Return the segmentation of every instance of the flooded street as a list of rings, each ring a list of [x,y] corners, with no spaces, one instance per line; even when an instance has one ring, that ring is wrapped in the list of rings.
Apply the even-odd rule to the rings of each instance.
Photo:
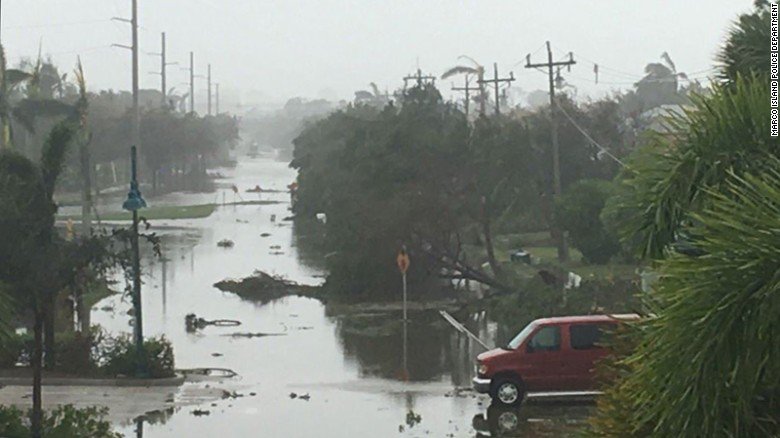
[[[588,407],[560,407],[526,406],[519,410],[488,410],[489,398],[455,388],[468,388],[479,347],[453,331],[436,314],[410,313],[409,358],[409,383],[402,380],[402,343],[400,324],[387,324],[392,315],[363,314],[347,319],[332,314],[320,300],[292,296],[261,305],[215,289],[212,284],[226,278],[243,278],[257,269],[308,285],[322,282],[321,256],[300,253],[296,243],[307,236],[296,236],[292,222],[282,220],[289,215],[289,196],[284,190],[296,174],[282,162],[262,158],[241,161],[235,169],[219,169],[227,178],[218,181],[220,188],[236,184],[244,201],[257,200],[259,194],[244,191],[256,185],[281,192],[261,194],[261,199],[280,203],[264,205],[228,205],[219,207],[208,219],[153,221],[153,228],[163,235],[165,261],[145,259],[146,273],[143,294],[145,336],[165,335],[174,345],[177,369],[213,367],[235,370],[238,378],[188,384],[223,388],[241,395],[163,414],[141,425],[142,431],[129,419],[116,427],[127,436],[161,437],[266,436],[305,437],[490,436],[502,427],[519,430],[521,436],[559,436],[587,415]],[[95,305],[91,320],[113,333],[130,332],[129,302],[116,295]],[[229,318],[243,322],[239,327],[207,327],[192,334],[185,331],[185,315],[192,313],[208,320]],[[221,201],[223,189],[214,194],[177,194],[164,201],[191,204]],[[234,333],[265,333],[279,336],[231,337]],[[224,190],[227,203],[242,200],[230,190]],[[233,248],[217,247],[218,240],[233,240]]]

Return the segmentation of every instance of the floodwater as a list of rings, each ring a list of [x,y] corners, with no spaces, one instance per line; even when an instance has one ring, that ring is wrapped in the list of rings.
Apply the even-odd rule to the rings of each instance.
[[[434,313],[410,313],[407,372],[403,372],[403,330],[391,320],[401,315],[365,314],[347,317],[336,315],[315,299],[289,297],[261,305],[215,289],[212,284],[226,278],[243,278],[258,269],[306,284],[320,284],[323,274],[320,255],[303,251],[308,235],[283,219],[290,215],[288,193],[245,193],[246,189],[256,186],[283,191],[296,175],[283,162],[260,158],[241,161],[235,169],[219,169],[225,175],[216,194],[179,194],[167,197],[165,203],[196,204],[225,200],[279,200],[278,205],[225,205],[203,220],[153,221],[153,229],[164,235],[164,260],[143,259],[146,273],[143,294],[145,336],[164,335],[173,343],[177,368],[219,367],[232,369],[240,376],[219,382],[187,383],[224,388],[244,396],[213,401],[197,407],[185,407],[136,424],[130,421],[115,426],[128,437],[406,437],[561,436],[580,425],[590,407],[526,406],[519,409],[489,409],[488,398],[455,388],[468,388],[480,347],[455,332]],[[130,332],[129,300],[116,296],[96,304],[91,321],[114,333]],[[232,319],[242,321],[241,327],[208,327],[193,334],[185,331],[184,317],[191,312],[206,319]],[[468,324],[489,339],[496,328],[477,317]],[[278,334],[274,336],[245,338],[228,336],[236,332]],[[233,248],[219,248],[216,243],[224,238],[234,241]],[[234,184],[241,190],[238,196],[227,188]],[[99,309],[114,306],[113,312]]]

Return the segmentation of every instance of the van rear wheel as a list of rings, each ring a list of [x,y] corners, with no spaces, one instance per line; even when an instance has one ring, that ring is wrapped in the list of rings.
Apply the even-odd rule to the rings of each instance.
[[[520,404],[524,397],[524,390],[521,382],[516,379],[509,378],[505,378],[496,382],[491,395],[493,400],[503,405],[510,406],[516,406]]]

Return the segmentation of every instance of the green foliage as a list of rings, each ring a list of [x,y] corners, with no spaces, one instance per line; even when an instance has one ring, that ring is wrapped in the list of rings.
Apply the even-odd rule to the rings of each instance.
[[[66,374],[97,378],[102,377],[131,376],[136,373],[136,351],[134,341],[127,335],[112,337],[107,335],[97,326],[93,326],[87,333],[77,332],[60,333],[56,339],[57,360],[52,369]],[[166,378],[175,376],[173,348],[167,339],[162,337],[146,339],[144,344],[145,364],[151,378]],[[9,368],[14,366],[20,358],[28,357],[32,353],[33,343],[31,333],[22,335],[11,335],[0,344],[0,368]]]
[[[55,349],[57,353],[54,368],[58,371],[70,374],[91,376],[99,374],[98,364],[94,358],[100,346],[102,340],[102,333],[94,326],[88,333],[76,332],[68,332],[59,334],[56,339]]]
[[[599,180],[582,180],[572,185],[557,201],[555,209],[555,219],[561,227],[569,232],[573,246],[581,252],[586,263],[605,264],[620,251],[620,244],[616,235],[605,227],[600,216],[607,200],[614,192],[611,182]]]
[[[108,412],[106,408],[91,407],[80,409],[76,408],[71,405],[65,405],[44,413],[42,435],[46,438],[122,438],[121,434],[112,431],[111,424],[105,418]],[[32,437],[27,418],[30,415],[25,415],[22,411],[14,407],[0,406],[0,435],[7,438],[28,438]]]
[[[769,83],[758,77],[738,78],[732,87],[715,86],[711,95],[693,98],[693,107],[682,114],[671,115],[667,121],[673,133],[652,135],[652,143],[634,153],[620,176],[619,194],[609,200],[606,214],[610,222],[620,223],[620,236],[627,245],[633,244],[638,255],[655,258],[661,257],[668,246],[677,240],[681,226],[691,221],[690,213],[698,211],[704,206],[702,199],[706,190],[720,190],[730,171],[740,174],[760,171],[766,164],[767,157],[775,155],[780,151],[780,141],[769,136]]]
[[[707,437],[777,436],[780,431],[780,323],[777,317],[780,307],[780,232],[776,224],[780,213],[780,160],[768,155],[763,161],[768,170],[740,177],[732,172],[720,192],[708,191],[707,207],[693,216],[696,224],[689,231],[705,255],[696,257],[674,254],[660,264],[661,279],[650,304],[656,316],[643,326],[638,349],[625,363],[632,370],[613,390],[625,393],[625,403],[616,413],[629,423],[619,429],[597,429],[598,434],[605,436],[643,436],[640,431],[651,431],[652,436]]]
[[[25,352],[30,352],[33,342],[33,338],[30,333],[22,335],[12,333],[3,337],[2,341],[0,341],[0,368],[11,368],[15,366]]]
[[[133,376],[136,372],[136,346],[130,336],[121,336],[111,340],[103,347],[99,358],[101,370],[109,376]],[[173,349],[171,343],[164,337],[147,339],[144,342],[144,366],[151,378],[162,378],[173,377],[175,373]]]
[[[491,227],[499,231],[538,230],[548,226],[551,212],[550,179],[549,112],[545,110],[520,118],[497,117],[477,119],[472,125],[452,104],[444,103],[435,87],[426,86],[407,89],[398,102],[380,110],[373,106],[351,106],[307,127],[295,141],[294,157],[291,166],[299,170],[298,200],[295,209],[299,218],[313,218],[318,212],[327,214],[325,229],[329,274],[327,285],[332,291],[355,297],[367,293],[376,296],[395,294],[398,276],[393,260],[402,243],[408,245],[412,260],[410,278],[412,290],[434,290],[445,283],[436,279],[443,268],[453,270],[453,261],[464,256],[464,243],[487,241],[486,236]],[[565,188],[582,178],[612,178],[616,171],[614,163],[601,161],[596,150],[571,124],[561,128],[561,154]],[[582,107],[562,98],[567,110],[582,125],[594,127],[595,135],[607,145],[620,144],[622,138],[617,127],[617,104],[608,100]],[[488,275],[477,266],[480,276]],[[500,265],[493,273],[499,278]]]
[[[753,13],[740,15],[734,26],[730,29],[726,42],[717,57],[720,69],[719,76],[726,83],[735,83],[739,76],[747,77],[755,75],[767,76],[769,72],[770,46],[770,10],[768,1],[758,1]]]

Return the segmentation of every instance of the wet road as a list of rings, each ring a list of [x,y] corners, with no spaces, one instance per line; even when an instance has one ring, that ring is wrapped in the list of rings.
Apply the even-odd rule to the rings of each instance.
[[[515,436],[560,436],[583,419],[588,407],[551,408],[531,406],[518,410],[488,410],[489,399],[472,393],[454,394],[455,387],[468,386],[477,347],[429,315],[412,315],[409,344],[411,383],[399,380],[402,353],[400,330],[371,331],[372,321],[382,321],[387,315],[364,315],[361,323],[331,315],[318,300],[292,297],[260,305],[220,292],[211,285],[222,279],[246,277],[258,269],[310,285],[321,282],[320,257],[300,251],[296,244],[307,236],[295,233],[291,222],[281,220],[290,214],[287,193],[262,193],[262,199],[280,201],[273,205],[222,206],[206,219],[153,222],[164,235],[165,262],[147,260],[143,299],[145,335],[165,335],[173,344],[178,368],[211,367],[229,368],[239,373],[239,378],[211,385],[235,390],[244,397],[219,400],[196,407],[186,407],[143,424],[143,437],[461,437],[490,436],[505,427],[520,430]],[[258,200],[258,195],[243,191],[258,184],[264,188],[283,190],[296,176],[285,164],[268,159],[246,159],[234,169],[219,169],[226,177],[220,184],[239,186],[243,200]],[[128,302],[114,296],[96,305],[91,321],[114,333],[131,331]],[[186,333],[184,319],[189,312],[207,319],[235,319],[243,322],[241,327],[208,327],[196,333]],[[221,201],[221,190],[214,194],[179,194],[166,197],[165,202],[192,204]],[[261,332],[281,335],[255,338],[236,338],[225,336],[237,332]],[[139,433],[135,424],[118,424],[119,430],[131,437]],[[216,247],[221,239],[230,239],[236,244],[230,249]],[[240,200],[230,191],[225,191],[226,201]],[[308,400],[290,397],[291,393],[311,396]],[[194,410],[208,411],[208,415],[193,416]],[[113,311],[98,310],[108,305]]]

